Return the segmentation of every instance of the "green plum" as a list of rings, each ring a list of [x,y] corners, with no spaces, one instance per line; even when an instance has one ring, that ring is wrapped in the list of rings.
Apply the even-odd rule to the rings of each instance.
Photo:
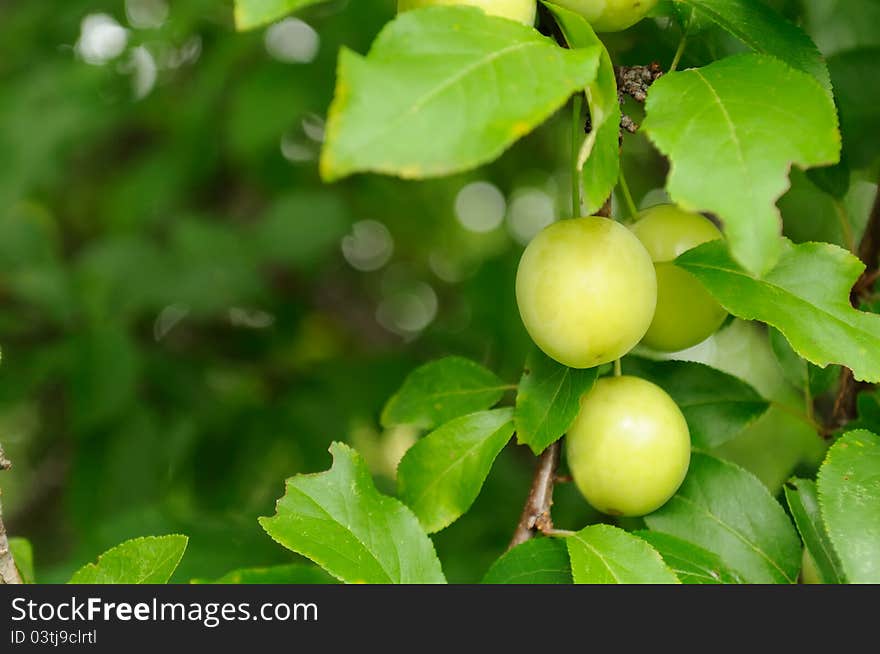
[[[467,5],[481,8],[487,14],[506,18],[523,23],[530,26],[534,24],[536,13],[536,0],[399,0],[398,5],[399,12],[426,7],[456,5]]]
[[[624,516],[641,516],[656,510],[673,496],[685,478],[690,463],[691,443],[687,423],[679,408],[665,391],[652,383],[637,377],[621,376],[600,379],[580,400],[580,410],[566,437],[566,459],[575,483],[589,504],[603,513]]]
[[[516,297],[521,317],[528,333],[541,350],[561,364],[574,368],[589,368],[618,359],[634,347],[645,334],[653,317],[656,301],[656,276],[650,255],[631,231],[611,219],[593,216],[559,221],[545,228],[526,247],[519,264],[516,280]]]
[[[631,26],[640,20],[657,4],[658,0],[554,0],[554,4],[571,10],[583,16],[597,32],[614,32],[623,30]]]
[[[705,242],[722,238],[722,234],[711,221],[699,214],[685,211],[674,205],[659,205],[640,212],[632,230],[646,248],[655,264],[657,279],[657,306],[652,323],[643,339],[645,345],[659,351],[679,351],[700,343],[716,331],[725,320],[727,313],[694,276],[671,262],[684,252]]]

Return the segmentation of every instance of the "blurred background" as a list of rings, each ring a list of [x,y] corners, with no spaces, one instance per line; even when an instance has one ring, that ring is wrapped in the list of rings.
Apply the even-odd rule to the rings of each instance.
[[[415,365],[450,353],[471,357],[515,383],[530,345],[516,311],[513,282],[518,256],[533,234],[568,211],[568,123],[564,111],[489,166],[464,175],[418,183],[363,175],[329,186],[318,180],[317,164],[339,47],[363,52],[396,8],[391,0],[333,0],[254,32],[235,33],[229,0],[0,0],[0,440],[15,468],[1,477],[6,527],[33,543],[38,582],[65,581],[72,571],[125,538],[180,531],[192,539],[174,581],[217,577],[234,568],[296,560],[263,533],[255,518],[271,514],[288,475],[327,469],[331,440],[346,440],[364,453],[381,489],[393,493],[396,461],[419,434],[406,429],[383,431],[377,422],[382,405]],[[843,114],[849,166],[817,180],[795,170],[792,190],[781,201],[787,233],[796,240],[827,240],[849,247],[858,237],[874,195],[877,166],[877,91],[864,91],[876,77],[861,49],[880,47],[880,4],[867,0],[771,3],[810,33],[829,59]],[[719,334],[686,355],[742,375],[779,406],[721,453],[753,469],[774,491],[793,470],[817,465],[825,445],[786,405],[801,406],[799,390],[782,374],[761,327],[733,321]],[[506,546],[528,489],[533,457],[513,444],[502,453],[473,511],[435,538],[449,581],[476,581]],[[616,63],[670,63],[681,33],[676,24],[660,16],[605,38]],[[637,205],[662,202],[666,163],[638,134],[624,142],[624,168]],[[709,26],[691,36],[681,67],[703,64],[743,47]],[[568,484],[557,491],[556,521],[576,529],[595,517]],[[829,178],[837,185],[837,197],[820,189]],[[615,214],[627,213],[615,197]]]

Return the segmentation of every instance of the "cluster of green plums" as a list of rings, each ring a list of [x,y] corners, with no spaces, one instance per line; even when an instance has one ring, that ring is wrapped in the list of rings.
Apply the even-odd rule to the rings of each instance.
[[[629,228],[609,218],[591,216],[556,222],[543,230],[530,242],[522,256],[516,277],[516,297],[523,323],[534,342],[550,357],[571,368],[590,368],[618,360],[640,343],[656,351],[679,351],[703,341],[720,327],[727,313],[691,274],[672,263],[680,254],[703,243],[723,237],[711,220],[673,205],[662,205],[643,210]],[[691,443],[687,424],[678,406],[664,390],[648,381],[632,376],[603,377],[580,400],[580,411],[566,437],[566,456],[574,481],[589,503],[599,510],[613,515],[640,516],[659,508],[677,491],[689,467]]]
[[[580,14],[586,19],[597,32],[612,32],[626,29],[640,20],[657,4],[658,0],[553,0],[555,4]],[[481,8],[488,14],[503,17],[530,25],[534,24],[536,12],[536,0],[398,0],[398,10],[403,11],[424,7],[446,5],[469,5]]]
[[[620,359],[640,342],[655,350],[677,351],[701,342],[719,327],[726,314],[693,276],[671,263],[680,253],[722,235],[712,223],[702,216],[668,205],[645,210],[631,230],[610,219],[592,216],[558,222],[541,231],[526,248],[517,272],[516,295],[523,322],[532,339],[548,356],[571,368],[590,368]],[[607,514],[641,516],[658,508],[674,494],[684,479],[690,460],[690,435],[681,410],[664,390],[647,381],[628,375],[600,379],[580,400],[580,411],[566,437],[567,462],[577,485],[589,503]],[[598,33],[625,30],[646,16],[659,0],[554,0],[555,4],[582,15]],[[536,0],[398,0],[399,12],[438,5],[472,5],[487,13],[533,26],[536,19]]]

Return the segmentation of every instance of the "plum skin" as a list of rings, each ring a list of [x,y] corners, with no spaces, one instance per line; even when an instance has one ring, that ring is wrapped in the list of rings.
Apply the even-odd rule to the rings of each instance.
[[[589,368],[616,360],[628,352],[642,339],[653,318],[657,295],[655,270],[649,254],[632,232],[620,224],[608,218],[593,216],[559,221],[545,228],[526,247],[519,264],[516,279],[516,298],[522,320],[531,338],[542,351],[560,363],[573,368]]]
[[[589,504],[603,513],[624,516],[641,516],[653,512],[667,502],[676,492],[686,476],[691,457],[691,441],[686,420],[677,405],[663,389],[643,379],[630,376],[601,378],[580,400],[580,410],[565,438],[566,460],[575,483]]]
[[[659,0],[555,0],[555,4],[575,12],[584,17],[591,25],[596,32],[614,32],[626,29],[644,18],[656,5]]]
[[[722,234],[712,222],[700,214],[686,211],[674,205],[660,205],[640,212],[631,228],[650,254],[656,268],[658,298],[654,318],[642,341],[646,346],[659,351],[673,352],[683,350],[702,342],[716,331],[728,316],[727,312],[692,274],[674,264],[673,260],[681,254],[705,242],[722,238]]]

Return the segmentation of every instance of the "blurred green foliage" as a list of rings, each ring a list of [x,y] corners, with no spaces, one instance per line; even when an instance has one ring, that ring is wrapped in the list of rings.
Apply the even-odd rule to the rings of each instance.
[[[382,405],[416,364],[453,352],[492,368],[505,382],[517,383],[529,344],[516,310],[512,281],[523,240],[548,216],[566,213],[567,116],[557,116],[490,166],[465,175],[419,183],[364,175],[326,187],[316,175],[323,117],[333,92],[337,51],[342,44],[362,53],[395,10],[393,0],[332,0],[265,29],[235,33],[230,2],[211,0],[69,0],[0,4],[0,332],[0,439],[16,469],[2,476],[4,513],[10,533],[32,540],[37,581],[59,581],[104,550],[133,536],[179,532],[190,536],[189,549],[173,579],[216,578],[236,568],[292,563],[296,559],[266,536],[255,519],[271,513],[287,476],[329,467],[328,443],[345,439],[364,453],[381,489],[391,491],[396,460],[416,434],[378,424]],[[510,446],[502,453],[472,511],[434,538],[449,581],[478,580],[506,546],[525,497],[533,459],[525,447]],[[758,471],[771,487],[803,461],[818,462],[817,443],[772,426],[728,446],[733,459]],[[788,221],[820,191],[800,173],[783,208],[791,237],[847,241],[837,217],[845,205],[857,231],[871,201],[862,181],[839,203],[823,195],[822,216]],[[670,62],[681,32],[661,18],[606,38],[616,63]],[[641,136],[626,137],[623,164],[637,203],[660,199],[666,165]],[[465,184],[487,181],[503,193],[502,222],[474,232],[456,201]],[[748,349],[754,386],[773,386],[774,401],[798,403],[799,394],[786,386],[769,347]],[[699,65],[741,47],[711,27],[692,38],[681,67]],[[570,484],[558,488],[553,516],[561,526],[579,528],[595,517]],[[735,343],[762,337],[739,328],[718,340],[711,364],[737,359]],[[815,10],[821,41],[835,54],[834,35],[845,32],[846,48],[866,45]],[[782,472],[766,462],[767,439],[787,442]],[[797,2],[777,2],[776,7],[798,17]]]

